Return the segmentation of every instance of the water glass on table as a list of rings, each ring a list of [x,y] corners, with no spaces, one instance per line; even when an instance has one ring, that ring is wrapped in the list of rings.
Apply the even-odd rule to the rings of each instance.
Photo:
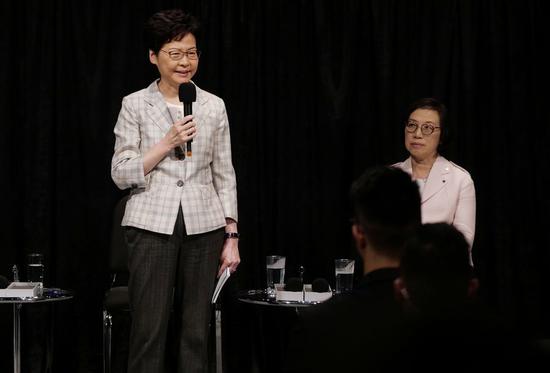
[[[335,259],[335,275],[336,279],[335,288],[335,293],[339,294],[351,292],[353,287],[354,261],[350,259]]]
[[[27,255],[27,282],[36,283],[39,285],[39,296],[41,296],[43,291],[44,281],[44,259],[43,254],[39,253],[31,253]]]
[[[284,284],[285,269],[286,257],[278,255],[270,255],[266,257],[266,267],[267,289],[267,295],[270,297],[275,297],[275,284]]]

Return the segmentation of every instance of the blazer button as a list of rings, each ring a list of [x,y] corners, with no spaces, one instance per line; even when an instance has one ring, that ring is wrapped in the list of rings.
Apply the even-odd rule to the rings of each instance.
[[[180,187],[181,187],[185,184],[184,183],[182,180],[178,180],[177,182],[177,186]]]

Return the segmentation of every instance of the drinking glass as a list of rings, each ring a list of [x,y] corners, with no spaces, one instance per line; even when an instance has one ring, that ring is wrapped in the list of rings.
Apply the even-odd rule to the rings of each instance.
[[[335,291],[337,294],[351,292],[353,285],[354,264],[354,260],[348,259],[335,259],[335,272],[336,282]]]
[[[39,295],[41,295],[43,290],[44,282],[44,271],[45,273],[44,264],[44,259],[43,254],[39,253],[31,253],[27,255],[27,282],[36,283],[39,285]]]
[[[275,296],[275,284],[284,284],[285,268],[286,257],[278,255],[270,255],[266,257],[266,267],[267,289],[267,294],[271,297]]]

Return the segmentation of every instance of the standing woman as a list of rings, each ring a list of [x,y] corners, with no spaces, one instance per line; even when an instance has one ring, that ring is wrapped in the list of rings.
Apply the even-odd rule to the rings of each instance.
[[[150,62],[157,67],[160,77],[146,88],[124,97],[118,119],[114,129],[116,140],[111,170],[113,180],[120,189],[131,189],[122,224],[126,229],[129,251],[129,295],[132,314],[128,372],[143,373],[174,371],[181,372],[206,372],[208,365],[207,361],[209,326],[212,311],[210,302],[216,278],[226,268],[235,271],[240,261],[238,248],[236,180],[231,158],[229,125],[224,103],[219,97],[196,87],[196,100],[192,107],[193,115],[184,116],[178,94],[180,84],[190,82],[198,67],[200,54],[196,39],[198,23],[194,17],[179,10],[169,10],[156,13],[147,21],[145,33]],[[175,352],[175,360],[166,361],[168,343]],[[185,145],[192,140],[193,156],[185,156]]]
[[[439,153],[440,146],[445,144],[448,139],[448,130],[446,122],[447,109],[442,103],[432,98],[424,98],[415,102],[409,107],[407,120],[405,124],[405,146],[411,156],[403,162],[394,165],[409,173],[413,179],[418,183],[421,195],[422,223],[428,223],[445,222],[451,224],[463,233],[469,245],[470,255],[470,264],[473,265],[471,252],[475,233],[476,203],[474,183],[469,173],[464,169],[443,157]]]

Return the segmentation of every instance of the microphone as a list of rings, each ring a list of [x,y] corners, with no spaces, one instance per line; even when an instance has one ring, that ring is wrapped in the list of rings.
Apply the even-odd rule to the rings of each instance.
[[[179,99],[183,104],[183,111],[185,116],[192,114],[192,102],[196,102],[196,88],[194,84],[190,82],[186,82],[179,85]],[[187,156],[190,157],[192,156],[192,148],[191,144],[192,142],[192,138],[186,143],[187,151]],[[181,157],[177,159],[182,159]]]
[[[286,291],[302,291],[303,289],[303,284],[302,279],[295,277],[290,277],[285,284],[284,289]]]
[[[329,292],[330,288],[329,284],[327,280],[323,278],[316,278],[312,283],[312,291],[315,292]]]
[[[0,289],[2,289],[6,288],[9,284],[9,282],[7,278],[1,275],[0,276]]]

